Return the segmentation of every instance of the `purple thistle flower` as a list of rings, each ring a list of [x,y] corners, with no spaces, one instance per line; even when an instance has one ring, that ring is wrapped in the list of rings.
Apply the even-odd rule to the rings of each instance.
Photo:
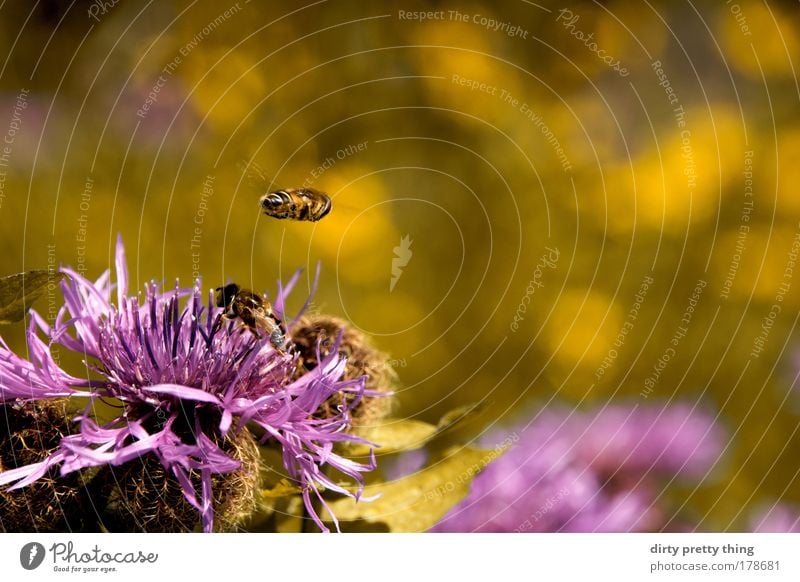
[[[273,440],[281,446],[284,466],[300,487],[307,511],[322,530],[327,531],[315,509],[312,495],[322,503],[321,488],[358,498],[363,490],[363,473],[375,468],[374,456],[368,463],[357,463],[333,452],[334,443],[345,441],[364,442],[348,433],[351,410],[366,393],[363,378],[340,381],[347,361],[337,353],[338,340],[325,358],[318,351],[319,366],[292,381],[296,355],[277,351],[267,337],[259,338],[232,323],[226,326],[215,325],[223,312],[211,299],[203,306],[199,282],[192,290],[177,288],[170,292],[160,292],[154,283],[146,287],[144,301],[127,295],[128,277],[123,244],[119,237],[116,252],[116,305],[111,302],[112,285],[108,271],[94,283],[66,267],[62,289],[65,301],[52,328],[33,309],[27,339],[31,360],[20,358],[0,339],[0,403],[69,397],[89,399],[85,411],[78,416],[79,430],[62,438],[59,448],[44,461],[0,472],[0,485],[13,484],[12,490],[31,484],[58,466],[62,476],[88,467],[117,466],[151,453],[178,482],[187,501],[199,511],[205,532],[213,529],[212,475],[234,471],[241,465],[216,444],[217,438],[235,434],[250,423],[263,429],[262,441]],[[67,373],[54,361],[49,347],[54,343],[86,356],[86,366],[94,379],[79,379]],[[101,426],[91,417],[92,403],[99,398],[114,398],[122,403],[120,416]],[[325,418],[314,417],[317,409],[331,397],[345,392],[354,396]],[[280,284],[273,309],[283,319],[285,300],[298,278],[298,272],[284,289]],[[357,483],[354,494],[323,471],[325,465]],[[200,475],[200,492],[196,488],[191,475]],[[39,337],[40,332],[50,340],[47,344]]]
[[[642,473],[653,470],[662,474],[690,476],[703,476],[719,457],[722,435],[710,417],[685,402],[661,407],[638,407],[610,406],[604,408],[588,419],[585,415],[579,415],[571,422],[573,431],[577,436],[576,453],[596,470],[610,473],[620,469]],[[589,420],[588,426],[581,430],[585,420]]]
[[[710,417],[683,404],[660,408],[612,406],[588,413],[553,410],[545,411],[505,440],[512,447],[474,479],[469,495],[431,531],[446,532],[482,531],[487,532],[608,532],[653,531],[664,526],[664,513],[657,503],[657,491],[652,485],[654,477],[701,476],[713,466],[722,448],[723,436]]]
[[[772,505],[763,505],[750,520],[750,525],[751,531],[758,533],[800,533],[800,507],[789,504],[781,503],[776,503]]]

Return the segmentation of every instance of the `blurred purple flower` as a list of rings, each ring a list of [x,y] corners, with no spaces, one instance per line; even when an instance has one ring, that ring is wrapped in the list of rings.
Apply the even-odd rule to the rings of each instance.
[[[118,465],[150,453],[179,481],[186,500],[199,511],[205,532],[213,530],[212,475],[234,471],[241,465],[217,445],[218,437],[233,436],[250,422],[263,428],[265,440],[272,439],[281,445],[283,462],[290,476],[299,483],[307,510],[321,529],[327,531],[312,504],[312,492],[324,506],[320,487],[358,498],[363,490],[363,472],[374,469],[374,457],[366,464],[357,463],[332,452],[335,442],[360,440],[348,434],[351,410],[365,393],[363,380],[339,381],[346,363],[335,346],[325,358],[318,354],[320,365],[293,382],[294,355],[276,351],[268,339],[215,324],[222,312],[210,298],[206,307],[201,304],[200,286],[160,293],[155,283],[148,286],[142,306],[138,297],[128,297],[128,277],[123,245],[119,238],[116,255],[116,305],[111,303],[112,286],[108,271],[93,284],[70,269],[61,269],[68,276],[62,284],[65,301],[52,328],[33,310],[27,337],[30,361],[15,355],[0,338],[0,402],[29,401],[67,396],[89,398],[85,412],[77,418],[80,430],[63,438],[58,449],[42,462],[0,472],[0,485],[14,484],[11,490],[31,484],[59,465],[62,476],[87,467]],[[86,356],[87,367],[97,379],[76,379],[59,367],[50,353],[52,343]],[[111,397],[123,403],[120,415],[110,422],[99,426],[90,415],[94,399]],[[345,391],[356,396],[328,418],[316,418],[314,412],[330,397]],[[321,471],[326,464],[358,483],[355,495]],[[280,287],[273,308],[283,317],[285,298],[297,280],[297,274],[285,288]],[[200,492],[196,491],[190,475],[200,475]],[[49,338],[50,345],[39,338],[39,331]]]
[[[724,439],[713,418],[685,404],[659,408],[611,406],[589,413],[548,410],[537,416],[532,423],[505,437],[510,449],[485,469],[473,482],[470,494],[431,531],[441,532],[595,532],[652,531],[663,527],[664,515],[656,503],[657,491],[652,485],[655,475],[668,480],[674,476],[702,477],[712,467],[719,456]]]
[[[189,96],[189,92],[180,77],[176,75],[161,74],[154,83],[132,82],[121,95],[109,95],[106,107],[115,112],[110,117],[111,124],[120,134],[130,137],[135,131],[137,143],[145,147],[157,147],[161,150],[168,148],[177,148],[187,139],[191,139],[194,132],[199,132],[195,139],[202,138],[203,132],[208,130],[203,124],[199,124],[200,120]]]
[[[776,503],[775,505],[762,507],[750,521],[751,531],[759,533],[800,533],[800,508],[786,504]]]
[[[422,469],[428,459],[428,454],[425,449],[421,448],[401,452],[395,455],[391,455],[381,462],[381,468],[387,481],[394,481],[413,474]]]
[[[589,419],[589,425],[583,433],[577,434],[576,452],[582,460],[598,471],[612,472],[619,468],[627,471],[646,472],[651,469],[661,473],[703,476],[719,457],[722,434],[714,425],[714,419],[693,409],[690,405],[684,403],[662,407],[633,408],[618,406],[606,407]],[[572,430],[577,433],[587,416],[572,420]]]

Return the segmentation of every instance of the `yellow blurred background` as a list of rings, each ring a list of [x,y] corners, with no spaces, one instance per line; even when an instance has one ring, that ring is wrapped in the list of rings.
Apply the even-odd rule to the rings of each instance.
[[[797,374],[800,352],[795,331],[800,303],[800,268],[792,263],[800,230],[800,90],[798,86],[800,11],[790,2],[631,3],[475,2],[298,3],[218,2],[100,3],[52,1],[1,8],[0,128],[6,149],[0,161],[0,246],[3,274],[47,266],[48,256],[96,277],[112,264],[115,234],[125,237],[133,286],[201,277],[207,289],[229,280],[268,292],[302,266],[306,272],[289,305],[299,309],[319,261],[322,275],[311,309],[346,317],[394,358],[400,379],[397,415],[433,421],[457,405],[483,401],[482,428],[505,426],[555,402],[582,408],[613,402],[641,403],[687,401],[717,413],[730,438],[724,457],[700,487],[672,483],[664,494],[705,530],[745,529],[748,508],[778,499],[800,502]],[[258,197],[236,164],[243,159],[259,163],[276,187],[311,185],[333,196],[333,212],[318,224],[278,221],[258,214]],[[411,239],[410,256],[391,286],[402,237]],[[12,347],[24,353],[22,325],[2,330]],[[47,317],[48,302],[36,306]]]

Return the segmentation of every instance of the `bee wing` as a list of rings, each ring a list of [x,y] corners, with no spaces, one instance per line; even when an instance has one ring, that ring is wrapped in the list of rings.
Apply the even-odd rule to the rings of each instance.
[[[237,167],[245,176],[247,182],[250,187],[257,190],[262,194],[269,190],[272,184],[272,180],[269,179],[261,166],[255,161],[248,161],[243,159],[237,162]]]

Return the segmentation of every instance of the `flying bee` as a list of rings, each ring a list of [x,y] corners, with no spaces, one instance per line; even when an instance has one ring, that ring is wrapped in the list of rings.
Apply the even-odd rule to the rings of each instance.
[[[326,193],[305,186],[304,188],[292,188],[269,192],[260,198],[260,207],[266,215],[274,218],[316,222],[324,217],[330,212],[332,205],[330,197]]]
[[[231,283],[222,287],[216,288],[216,305],[226,309],[216,324],[221,324],[223,319],[231,320],[238,319],[259,339],[265,334],[269,337],[270,342],[275,349],[282,353],[286,353],[286,335],[281,320],[273,313],[271,304],[264,297],[249,290],[240,288],[237,284]]]
[[[331,198],[324,192],[308,187],[302,187],[269,191],[260,197],[259,204],[264,214],[273,218],[315,222],[320,220],[328,214],[332,207]],[[242,162],[238,165],[245,170],[250,185],[262,192],[269,190],[271,182],[267,178],[259,165],[254,162]]]

